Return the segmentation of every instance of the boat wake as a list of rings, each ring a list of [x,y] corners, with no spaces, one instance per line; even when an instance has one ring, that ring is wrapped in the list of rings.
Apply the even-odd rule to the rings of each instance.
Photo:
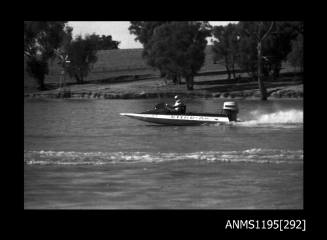
[[[153,152],[84,152],[48,151],[24,151],[24,163],[28,165],[102,165],[120,163],[155,163],[171,161],[190,160],[194,160],[210,162],[219,162],[236,163],[240,162],[247,163],[303,163],[303,150],[264,149],[257,148],[256,148],[237,151],[218,151],[196,152],[184,153],[164,152],[151,153]]]
[[[252,127],[259,126],[266,126],[287,127],[295,127],[302,126],[303,124],[303,111],[301,110],[297,110],[291,109],[293,110],[279,111],[272,113],[261,113],[263,112],[257,110],[255,111],[250,112],[250,118],[249,120],[237,122],[236,125],[243,126],[248,126]]]

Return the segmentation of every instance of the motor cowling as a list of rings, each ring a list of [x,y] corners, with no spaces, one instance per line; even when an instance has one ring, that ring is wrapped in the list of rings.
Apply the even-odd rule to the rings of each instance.
[[[224,102],[223,109],[224,112],[228,117],[230,121],[237,121],[238,107],[237,103],[232,101],[228,102]]]

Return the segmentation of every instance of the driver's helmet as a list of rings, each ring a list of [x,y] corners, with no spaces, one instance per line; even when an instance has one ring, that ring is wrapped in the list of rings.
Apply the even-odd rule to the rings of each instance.
[[[174,98],[176,100],[180,100],[180,98],[177,94]]]

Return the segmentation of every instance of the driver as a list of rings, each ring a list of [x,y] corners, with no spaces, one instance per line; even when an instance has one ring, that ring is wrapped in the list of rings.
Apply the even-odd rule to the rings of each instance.
[[[175,101],[174,105],[170,106],[167,103],[166,105],[168,109],[173,111],[176,112],[183,114],[185,114],[186,110],[186,105],[182,102],[181,98],[177,95],[174,97]]]

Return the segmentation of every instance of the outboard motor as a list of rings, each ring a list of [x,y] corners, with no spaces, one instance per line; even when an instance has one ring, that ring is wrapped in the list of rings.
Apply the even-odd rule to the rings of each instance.
[[[230,121],[237,121],[238,107],[236,102],[232,102],[233,101],[229,102],[224,102],[223,108],[223,112],[227,115]]]

